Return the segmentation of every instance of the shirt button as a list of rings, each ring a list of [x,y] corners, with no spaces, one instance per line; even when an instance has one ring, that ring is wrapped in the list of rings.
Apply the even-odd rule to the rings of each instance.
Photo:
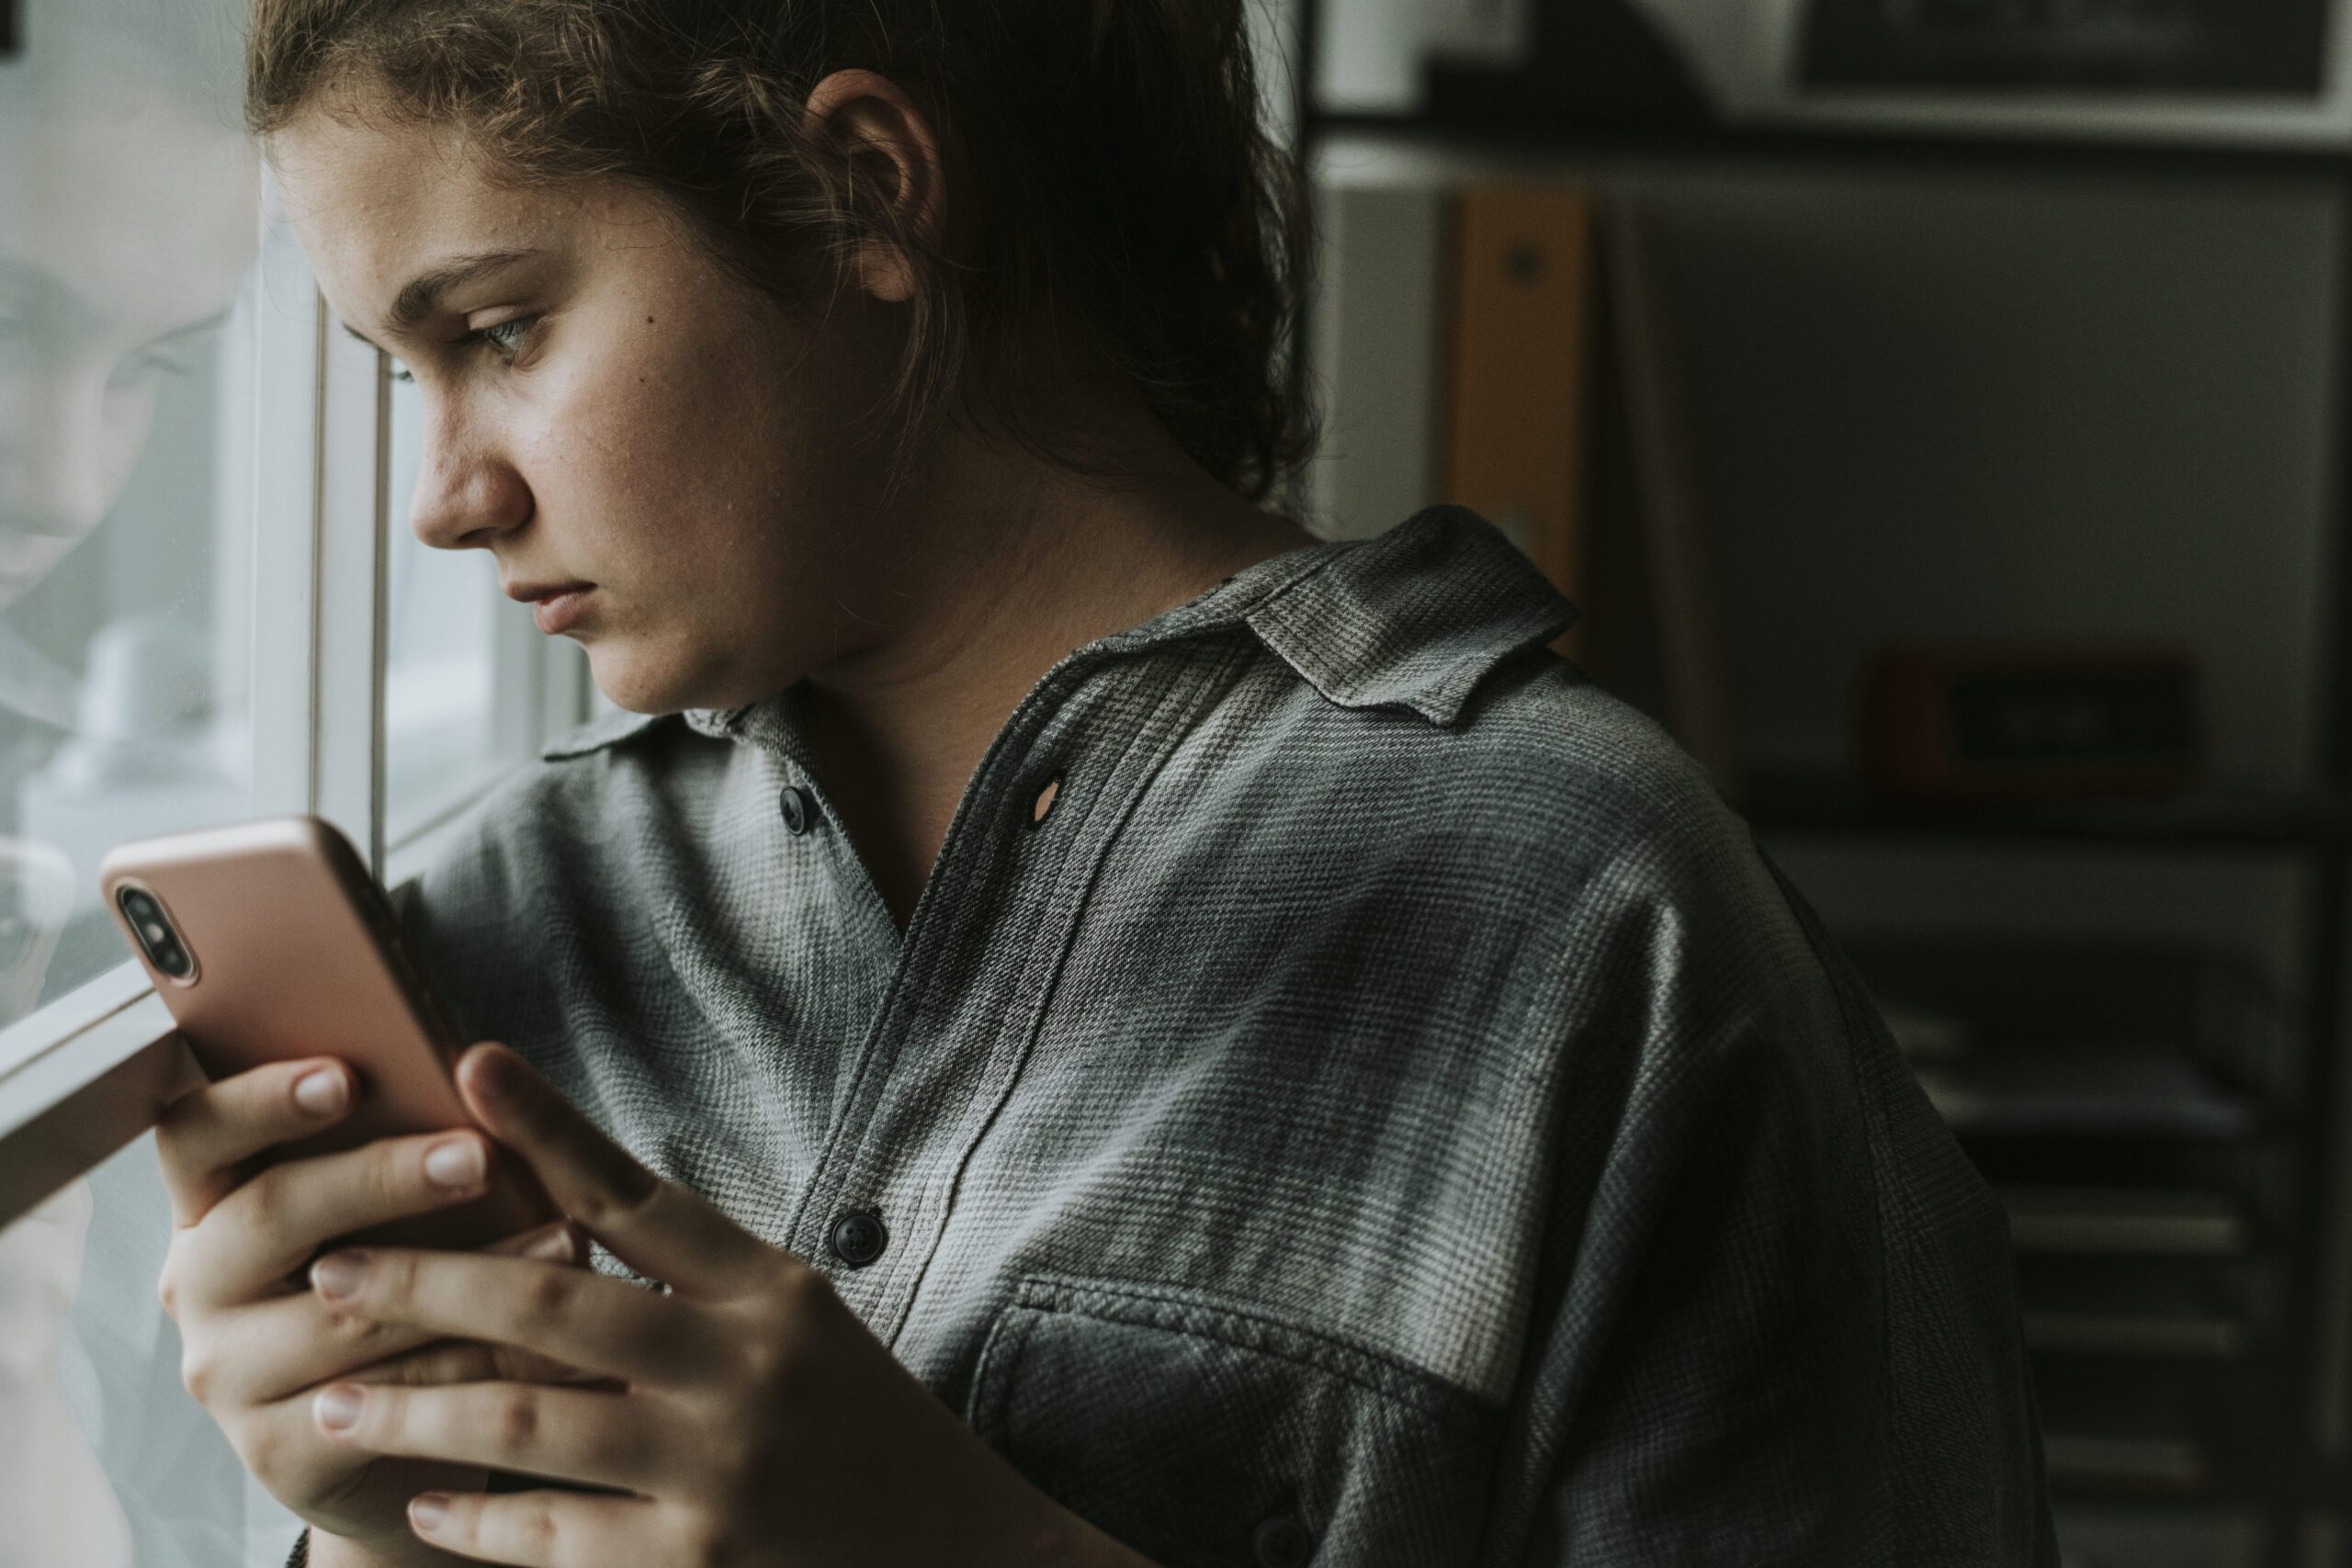
[[[816,820],[816,811],[806,792],[796,786],[786,785],[780,792],[779,804],[783,818],[789,831],[796,836],[805,834]]]
[[[881,1255],[887,1244],[887,1231],[876,1215],[865,1211],[849,1211],[838,1218],[831,1231],[831,1243],[836,1256],[853,1268],[861,1268],[871,1263]]]
[[[1296,1518],[1287,1515],[1267,1518],[1257,1527],[1253,1541],[1254,1552],[1261,1568],[1301,1568],[1311,1557],[1314,1548],[1313,1539]]]

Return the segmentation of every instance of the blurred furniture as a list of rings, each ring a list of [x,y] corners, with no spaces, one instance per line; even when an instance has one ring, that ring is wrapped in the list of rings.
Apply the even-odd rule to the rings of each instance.
[[[2329,570],[2310,591],[2322,602],[2316,786],[2253,792],[2207,786],[2154,799],[1900,804],[1873,795],[1858,777],[1750,775],[1741,807],[1759,832],[1823,842],[2106,851],[2156,861],[2205,856],[2293,866],[2303,877],[2291,1006],[2277,998],[2217,1037],[2202,1010],[2242,979],[2227,953],[2054,952],[2038,987],[1989,978],[2002,963],[1960,945],[1860,954],[1880,998],[2014,1051],[1976,1072],[1920,1057],[1922,1078],[2010,1210],[2060,1506],[2121,1519],[2110,1540],[2171,1517],[2186,1540],[2221,1517],[2253,1518],[2251,1561],[2352,1565],[2352,1134],[2344,1071],[2346,953],[2352,915],[2352,502],[2341,421],[2352,386],[2352,288],[2338,288],[2347,307],[2312,331],[2334,334]],[[2230,134],[2152,135],[2149,119],[2088,115],[2041,135],[2012,116],[1983,128],[1895,115],[1883,129],[1860,113],[1743,124],[1737,117],[1690,113],[1679,82],[1668,103],[1622,114],[1565,100],[1544,59],[1563,48],[1558,25],[1542,26],[1526,67],[1430,63],[1417,111],[1331,110],[1317,91],[1327,7],[1304,0],[1295,19],[1296,148],[1306,170],[1335,136],[1525,162],[1529,156],[1837,168],[2181,181],[2222,188],[2290,181],[2332,184],[2346,215],[2333,265],[2352,266],[2352,137],[2315,134],[2316,113],[2282,115],[2294,134],[2267,142],[2233,119]],[[2061,998],[2095,984],[2177,1005],[2086,1032]],[[2102,1037],[2052,1077],[2040,1047]],[[1958,1016],[2022,995],[2041,1003],[1987,1021]]]

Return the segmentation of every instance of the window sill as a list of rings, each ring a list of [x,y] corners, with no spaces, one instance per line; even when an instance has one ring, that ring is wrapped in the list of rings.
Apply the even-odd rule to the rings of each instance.
[[[169,1103],[202,1082],[202,1075],[177,1035],[171,1016],[136,964],[127,964],[69,994],[0,1032],[0,1225],[6,1225],[151,1128]]]

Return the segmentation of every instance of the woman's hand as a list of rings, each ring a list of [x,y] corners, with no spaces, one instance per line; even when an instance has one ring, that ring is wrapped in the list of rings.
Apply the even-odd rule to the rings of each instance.
[[[530,1166],[559,1207],[634,1269],[670,1286],[667,1297],[594,1273],[521,1261],[383,1247],[335,1252],[313,1266],[315,1288],[345,1313],[403,1337],[460,1334],[538,1349],[609,1381],[598,1388],[535,1386],[505,1381],[436,1389],[332,1384],[313,1403],[319,1428],[356,1454],[516,1472],[614,1489],[601,1494],[545,1491],[494,1496],[452,1487],[417,1497],[409,1517],[422,1540],[469,1558],[551,1568],[707,1564],[902,1568],[907,1564],[1143,1563],[1032,1486],[892,1357],[813,1267],[741,1230],[702,1197],[650,1174],[576,1112],[510,1051],[477,1045],[458,1065],[458,1087],[478,1122]]]
[[[255,1067],[175,1102],[158,1126],[158,1146],[175,1224],[158,1294],[183,1334],[183,1378],[254,1476],[287,1506],[320,1529],[364,1546],[383,1562],[440,1561],[408,1531],[404,1508],[421,1488],[484,1483],[480,1465],[384,1461],[320,1437],[311,1418],[311,1392],[329,1379],[424,1383],[571,1375],[547,1359],[355,1315],[307,1289],[299,1272],[334,1238],[458,1203],[484,1190],[492,1147],[475,1130],[379,1141],[359,1148],[253,1168],[254,1156],[341,1121],[354,1103],[352,1074],[337,1061],[312,1060]],[[585,1252],[569,1225],[557,1224],[514,1238],[494,1250],[548,1258],[548,1269]]]

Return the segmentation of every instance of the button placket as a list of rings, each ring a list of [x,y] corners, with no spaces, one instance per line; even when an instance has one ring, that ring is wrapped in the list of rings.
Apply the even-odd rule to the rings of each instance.
[[[1109,841],[1097,822],[1107,789],[1115,804],[1133,799],[1179,738],[1250,656],[1238,642],[1195,660],[1148,669],[1148,686],[1122,690],[1122,698],[1148,698],[1149,716],[1107,752],[1091,749],[1090,708],[1069,702],[1073,691],[1041,688],[1030,701],[1063,705],[1051,714],[1022,710],[1001,743],[1022,756],[999,760],[1008,778],[978,780],[990,822],[958,813],[932,876],[959,895],[967,894],[983,860],[989,876],[1017,878],[1032,908],[993,931],[1022,952],[1017,975],[990,989],[989,1048],[958,1057],[949,1052],[950,1036],[972,1036],[982,1029],[969,994],[934,999],[944,937],[920,919],[907,933],[900,979],[883,1012],[872,1021],[817,1168],[788,1228],[809,1255],[832,1258],[841,1266],[837,1284],[884,1341],[895,1344],[937,1251],[966,1157],[1017,1076],[1036,1022],[1027,1001],[1069,950],[1069,926],[1080,904],[1063,868],[1069,854],[1100,856]],[[834,1232],[852,1213],[852,1202],[871,1202],[890,1193],[892,1226],[878,1269],[851,1263],[835,1245]],[[927,1077],[919,1117],[901,1068],[918,1051],[940,1055],[942,1072]],[[1078,816],[1070,815],[1071,758],[1088,757]]]

